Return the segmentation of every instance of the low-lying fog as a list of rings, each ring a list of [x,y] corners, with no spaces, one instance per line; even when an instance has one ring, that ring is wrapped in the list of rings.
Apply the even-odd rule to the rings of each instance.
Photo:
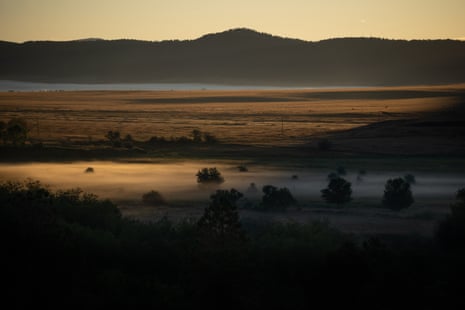
[[[146,164],[136,163],[90,162],[70,163],[0,164],[0,181],[32,179],[39,180],[55,189],[66,189],[79,187],[86,191],[94,193],[103,198],[109,198],[118,201],[140,201],[142,194],[152,190],[158,191],[169,201],[207,201],[214,188],[205,188],[197,183],[195,175],[200,168],[216,166],[225,178],[225,182],[217,187],[225,189],[235,188],[247,195],[250,183],[255,183],[259,191],[255,197],[260,197],[262,186],[269,184],[280,187],[287,186],[298,200],[320,200],[320,190],[328,185],[327,176],[331,171],[320,169],[294,170],[273,169],[262,167],[250,166],[248,172],[239,172],[237,165],[213,164],[208,165],[198,162]],[[357,171],[348,171],[344,178],[352,183],[353,198],[381,198],[383,194],[385,181],[390,178],[403,176],[408,173],[414,174],[416,178],[416,184],[411,187],[415,198],[433,199],[440,198],[453,200],[458,189],[465,186],[465,175],[416,173],[412,171],[367,171],[360,181]],[[84,173],[89,166],[94,169],[94,173]],[[297,175],[297,179],[292,178]]]

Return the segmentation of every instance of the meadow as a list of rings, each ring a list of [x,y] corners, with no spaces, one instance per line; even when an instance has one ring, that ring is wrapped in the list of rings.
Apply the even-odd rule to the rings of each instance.
[[[0,240],[5,250],[4,280],[9,284],[4,294],[17,308],[29,308],[41,304],[53,307],[145,307],[173,309],[195,307],[228,309],[273,308],[306,309],[319,305],[385,309],[407,306],[411,308],[436,309],[446,306],[463,308],[462,288],[465,231],[465,191],[458,192],[465,184],[464,84],[451,86],[330,89],[219,91],[106,91],[0,92],[0,121],[4,122],[0,152]],[[383,202],[386,181],[399,177],[408,182],[415,202],[402,210],[389,207]],[[332,182],[335,173],[352,184],[351,198],[339,204],[323,199],[321,191]],[[29,131],[24,142],[8,135],[8,121],[16,118],[26,120]],[[216,167],[221,173],[221,183],[199,184],[198,172],[206,167]],[[273,185],[279,195],[271,196],[268,185]]]
[[[374,123],[424,117],[427,114],[454,109],[457,103],[457,98],[463,95],[465,87],[460,85],[445,87],[424,87],[341,89],[241,91],[160,91],[152,92],[136,91],[24,92],[0,92],[0,112],[4,120],[14,117],[23,117],[31,124],[30,138],[45,141],[88,140],[103,139],[108,130],[118,130],[124,135],[129,134],[136,140],[146,140],[153,136],[188,136],[194,128],[213,133],[222,143],[262,146],[288,146],[305,144],[314,138],[352,129]]]
[[[245,192],[250,183],[256,183],[259,189],[267,183],[290,188],[299,201],[300,209],[287,214],[259,215],[247,210],[241,210],[243,217],[285,221],[330,220],[336,227],[348,232],[363,233],[379,232],[433,234],[436,221],[444,217],[457,189],[463,186],[465,173],[462,109],[465,85],[448,86],[271,90],[133,91],[78,91],[0,92],[0,110],[3,121],[20,116],[28,122],[30,145],[19,147],[3,146],[0,180],[39,179],[56,189],[78,187],[116,201],[127,216],[146,221],[156,220],[164,216],[177,220],[187,217],[199,217],[213,189],[199,190],[194,174],[203,167],[217,166],[226,178],[226,182],[217,188],[235,188]],[[409,173],[416,175],[419,183],[413,187],[416,203],[404,213],[386,213],[379,207],[386,179],[402,176]],[[341,165],[350,172],[346,177],[354,186],[354,200],[343,211],[333,212],[321,198],[320,190],[328,184],[327,175]],[[150,190],[160,191],[168,200],[170,206],[146,207],[141,204],[141,195]],[[119,132],[122,138],[131,135],[131,147],[111,145],[106,135],[109,130]],[[190,143],[193,130],[210,133],[218,140],[212,144]],[[149,142],[154,136],[168,140],[173,139],[174,143]],[[368,172],[363,181],[357,180],[357,173],[362,170]],[[239,165],[245,165],[251,170],[245,174],[237,171]],[[318,143],[323,140],[329,141],[330,147],[323,150]],[[95,168],[95,174],[83,173],[88,166]],[[297,174],[298,180],[290,179]]]

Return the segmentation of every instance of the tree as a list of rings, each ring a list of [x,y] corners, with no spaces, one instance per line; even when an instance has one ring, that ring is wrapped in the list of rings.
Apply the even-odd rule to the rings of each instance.
[[[120,147],[121,145],[121,136],[119,131],[108,131],[106,135],[105,136],[110,142],[114,147]]]
[[[198,171],[197,175],[196,173],[198,183],[222,183],[224,182],[224,178],[222,177],[220,172],[218,171],[216,167],[212,167],[214,168],[204,168]]]
[[[456,202],[450,206],[451,212],[446,218],[446,219],[441,222],[440,223],[436,232],[436,237],[442,246],[451,249],[459,249],[463,250],[465,242],[465,187],[457,191],[456,198]]]
[[[297,203],[296,199],[292,195],[288,188],[282,188],[278,189],[277,187],[271,185],[267,185],[262,188],[264,195],[262,198],[261,207],[266,210],[269,209],[279,209],[284,210],[288,207]]]
[[[410,187],[410,184],[402,178],[397,178],[393,179],[389,179],[386,184],[383,199],[383,205],[393,210],[400,210],[409,207],[414,201]]]
[[[193,142],[197,143],[201,143],[202,141],[202,134],[200,130],[196,129],[195,128],[192,132]]]
[[[164,198],[159,192],[153,190],[144,194],[143,193],[142,199],[143,203],[147,205],[156,206],[167,204]]]
[[[335,203],[341,205],[347,202],[351,201],[351,196],[352,192],[351,187],[351,183],[340,177],[338,177],[330,180],[327,188],[322,190],[321,191],[323,199],[330,203]]]
[[[1,138],[4,144],[6,143],[6,123],[2,121],[0,121],[0,140]]]
[[[209,206],[205,210],[203,215],[199,220],[197,224],[200,231],[206,233],[209,237],[222,242],[226,240],[235,240],[243,238],[243,233],[239,219],[239,214],[237,208],[237,201],[244,195],[235,189],[230,190],[217,190],[216,193],[210,196],[211,201]]]
[[[6,140],[10,141],[13,145],[23,144],[26,142],[28,134],[28,125],[26,120],[21,118],[13,118],[8,122],[6,126],[6,130],[5,134]]]

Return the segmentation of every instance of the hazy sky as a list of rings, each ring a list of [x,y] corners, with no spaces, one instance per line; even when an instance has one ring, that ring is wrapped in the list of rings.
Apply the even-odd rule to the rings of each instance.
[[[217,32],[232,28],[245,27],[268,33],[314,41],[334,37],[363,36],[410,39],[465,38],[465,0],[217,0],[0,0],[0,40],[21,42],[31,40],[69,40],[93,37],[108,39],[129,38],[146,40],[193,39],[207,33]]]

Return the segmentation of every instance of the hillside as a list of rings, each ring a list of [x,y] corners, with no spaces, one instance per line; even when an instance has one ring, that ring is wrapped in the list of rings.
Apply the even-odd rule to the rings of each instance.
[[[219,33],[206,35],[195,40],[154,42],[129,40],[83,40],[60,42],[41,41],[20,43],[0,42],[0,80],[81,82],[181,82],[253,84],[308,85],[316,86],[437,84],[465,82],[465,42],[448,40],[410,41],[369,38],[347,38],[310,42],[273,36],[246,29],[236,29]]]

